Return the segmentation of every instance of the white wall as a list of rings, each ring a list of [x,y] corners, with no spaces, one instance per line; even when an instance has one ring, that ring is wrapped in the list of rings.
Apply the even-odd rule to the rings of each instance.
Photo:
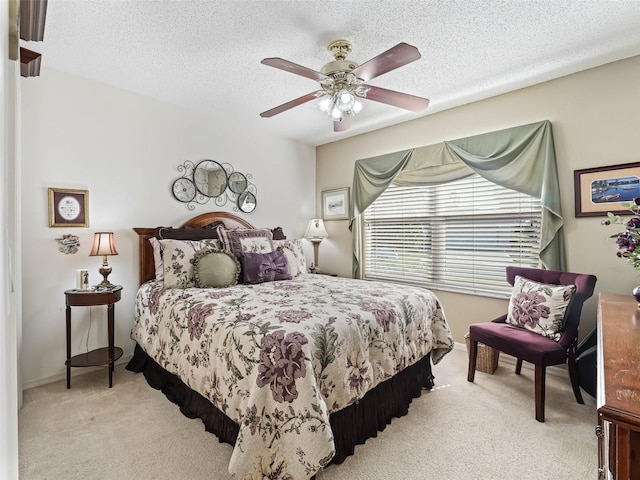
[[[16,257],[16,229],[15,172],[17,167],[16,156],[16,131],[15,126],[17,87],[16,77],[19,63],[6,59],[9,48],[9,10],[5,1],[0,9],[0,50],[3,54],[0,64],[0,191],[0,272],[0,361],[0,478],[6,479],[18,478],[18,407],[20,399],[18,384],[18,351],[19,325],[18,318],[19,314],[17,297],[20,287],[14,283],[20,278],[14,275],[19,267]]]
[[[233,204],[218,208],[211,201],[192,212],[173,198],[170,189],[172,181],[181,175],[176,168],[186,160],[198,161],[206,158],[229,163],[237,170],[254,176],[251,180],[257,187],[257,208],[253,213],[240,215],[257,226],[282,226],[289,238],[301,237],[315,210],[315,149],[295,142],[248,129],[225,113],[224,118],[201,114],[79,77],[44,68],[39,78],[21,79],[22,97],[22,148],[23,174],[22,190],[23,246],[23,383],[26,388],[63,376],[65,369],[65,315],[64,290],[75,287],[75,269],[88,268],[92,285],[102,279],[98,272],[102,258],[88,256],[94,231],[114,231],[119,255],[108,258],[113,271],[108,279],[124,286],[122,299],[116,306],[116,345],[123,347],[125,356],[133,351],[133,341],[129,339],[138,275],[137,238],[132,227],[176,226],[199,213],[218,210],[233,211]],[[47,187],[85,189],[89,191],[89,228],[48,228]],[[89,349],[106,345],[106,307],[81,308],[72,308],[72,354],[85,351],[90,320]],[[76,255],[65,255],[59,252],[56,238],[69,233],[80,235],[81,247]]]
[[[319,207],[320,191],[352,185],[354,162],[359,159],[549,119],[553,128],[559,175],[567,253],[568,269],[577,272],[594,273],[598,278],[595,295],[585,306],[581,329],[583,336],[595,327],[597,291],[630,294],[633,287],[640,284],[638,274],[624,261],[617,258],[615,243],[609,236],[618,231],[613,227],[606,228],[599,225],[602,217],[578,218],[574,216],[573,171],[579,169],[640,161],[640,57],[634,57],[492,98],[431,115],[406,123],[322,146],[317,149],[317,198]],[[470,323],[489,320],[506,311],[506,301],[447,292],[437,292],[457,342],[461,343]],[[320,244],[320,262],[324,270],[351,276],[351,238],[346,220],[325,222],[330,238]]]

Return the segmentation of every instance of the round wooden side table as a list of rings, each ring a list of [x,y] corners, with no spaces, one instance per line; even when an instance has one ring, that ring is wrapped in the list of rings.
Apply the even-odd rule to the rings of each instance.
[[[67,388],[70,389],[70,373],[71,367],[81,367],[105,365],[109,364],[109,388],[111,388],[115,361],[123,355],[123,349],[114,346],[114,304],[120,300],[121,296],[122,286],[114,285],[108,289],[88,290],[65,290],[66,312],[66,374]],[[96,349],[89,352],[71,356],[71,306],[97,306],[106,304],[107,308],[108,330],[108,346]]]

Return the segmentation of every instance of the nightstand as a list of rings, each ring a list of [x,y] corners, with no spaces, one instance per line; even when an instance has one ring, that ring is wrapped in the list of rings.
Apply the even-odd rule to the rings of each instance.
[[[121,296],[122,286],[115,285],[111,288],[102,290],[65,290],[66,314],[66,372],[67,388],[70,389],[70,373],[71,367],[79,367],[96,366],[108,364],[109,376],[109,388],[111,388],[115,361],[123,355],[123,349],[114,346],[114,304],[120,300]],[[108,346],[96,349],[86,353],[71,356],[71,306],[97,306],[106,304],[108,321]]]

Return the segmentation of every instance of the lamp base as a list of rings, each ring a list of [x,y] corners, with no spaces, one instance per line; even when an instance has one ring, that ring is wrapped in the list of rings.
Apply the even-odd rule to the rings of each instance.
[[[317,272],[318,268],[318,257],[319,245],[321,240],[312,240],[313,247],[314,253],[314,261],[315,269]]]
[[[108,277],[112,270],[111,266],[105,265],[104,265],[99,269],[99,273],[103,276],[103,281],[98,285],[105,286],[111,286],[112,284],[108,281]]]

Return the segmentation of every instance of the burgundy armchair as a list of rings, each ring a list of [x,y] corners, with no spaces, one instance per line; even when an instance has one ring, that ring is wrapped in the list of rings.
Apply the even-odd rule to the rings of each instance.
[[[520,374],[523,360],[535,364],[535,406],[536,420],[544,423],[545,397],[545,383],[546,367],[554,365],[567,363],[573,391],[577,402],[584,403],[580,390],[577,369],[575,361],[578,338],[578,330],[583,302],[592,296],[597,279],[594,275],[518,267],[506,267],[506,276],[509,283],[513,286],[516,275],[541,283],[559,285],[576,285],[576,290],[566,313],[565,323],[559,342],[526,329],[506,323],[506,314],[489,322],[473,324],[469,326],[469,351],[468,382],[474,381],[476,367],[478,342],[517,358],[515,374]]]

